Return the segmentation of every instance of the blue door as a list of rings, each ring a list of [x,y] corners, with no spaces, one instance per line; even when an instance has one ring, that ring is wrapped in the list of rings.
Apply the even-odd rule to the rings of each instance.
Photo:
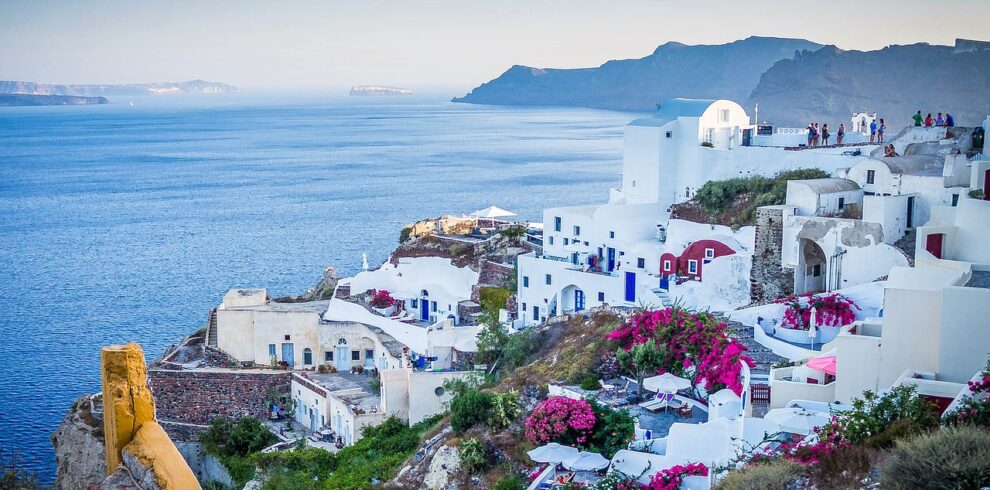
[[[582,290],[578,289],[575,289],[574,303],[575,307],[575,311],[580,311],[584,310],[585,306],[585,296]]]
[[[625,272],[625,301],[630,302],[635,302],[635,297],[636,275],[634,272]]]
[[[429,309],[430,301],[424,298],[420,302],[421,320],[425,321],[429,321],[429,313],[430,307]]]
[[[661,289],[668,290],[669,290],[669,280],[667,276],[662,276],[664,277],[661,277],[659,285]]]
[[[282,357],[282,361],[287,362],[290,368],[294,367],[294,344],[290,343],[281,343]]]
[[[614,270],[615,262],[615,248],[607,248],[607,272],[611,272]]]

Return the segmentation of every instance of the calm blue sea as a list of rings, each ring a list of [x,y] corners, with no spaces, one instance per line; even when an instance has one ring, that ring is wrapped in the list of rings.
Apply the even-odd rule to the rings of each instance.
[[[151,359],[182,336],[203,325],[209,310],[229,287],[265,286],[274,295],[301,293],[318,281],[328,263],[347,275],[357,271],[364,251],[372,262],[382,262],[396,244],[400,226],[423,217],[471,211],[493,204],[518,212],[522,218],[540,219],[542,207],[605,201],[608,187],[617,186],[621,157],[621,128],[634,115],[593,110],[506,108],[454,104],[421,98],[364,98],[276,101],[239,97],[137,98],[102,106],[0,108],[0,364],[0,448],[17,450],[21,463],[38,472],[46,482],[54,479],[54,459],[49,437],[72,401],[81,394],[99,391],[99,346],[130,341],[140,342]]]

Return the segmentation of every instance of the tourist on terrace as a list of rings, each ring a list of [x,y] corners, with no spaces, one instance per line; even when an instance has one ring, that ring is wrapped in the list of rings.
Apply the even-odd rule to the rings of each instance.
[[[935,120],[935,125],[938,126],[943,126],[944,124],[944,120],[941,112],[938,112],[936,117]]]
[[[924,121],[924,126],[927,127],[932,127],[934,123],[934,120],[931,114],[929,112]]]
[[[914,121],[914,126],[919,127],[922,125],[923,115],[922,117],[921,112],[919,109],[916,114],[912,117]]]
[[[884,133],[886,128],[885,121],[882,117],[879,124],[876,128],[877,139],[877,143],[884,143]]]
[[[814,136],[814,123],[809,123],[809,124],[806,129],[807,129],[807,146],[810,147],[812,146]]]
[[[828,125],[826,122],[824,125],[823,123],[821,130],[822,146],[827,146],[829,145],[829,141],[830,134],[828,129]]]
[[[818,146],[820,136],[820,132],[819,123],[815,122],[814,124],[813,122],[813,137],[812,146]]]
[[[893,144],[889,144],[885,146],[884,151],[884,157],[895,157],[899,156],[896,152],[895,148],[894,148]]]
[[[946,113],[945,118],[945,126],[948,127],[954,127],[954,118],[948,113]]]
[[[875,118],[870,124],[869,126],[870,132],[870,144],[873,144],[875,139],[877,135],[877,123]]]
[[[838,130],[836,134],[837,138],[836,141],[837,145],[841,145],[843,142],[845,131],[844,123],[840,123]]]

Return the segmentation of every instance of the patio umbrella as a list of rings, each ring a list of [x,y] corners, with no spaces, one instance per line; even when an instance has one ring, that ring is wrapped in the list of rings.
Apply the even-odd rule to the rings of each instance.
[[[503,209],[493,205],[486,208],[481,209],[471,213],[471,217],[472,216],[479,218],[496,218],[501,217],[516,216],[516,213]]]
[[[832,356],[811,357],[807,363],[807,367],[820,371],[821,371],[834,376],[836,373],[836,358],[833,354]]]
[[[550,443],[536,448],[526,453],[533,461],[545,463],[559,463],[575,456],[580,452],[576,448],[555,443]]]
[[[680,390],[690,388],[691,384],[690,380],[676,376],[668,372],[660,375],[644,379],[643,385],[646,390],[667,393],[675,393]]]
[[[814,339],[817,333],[816,326],[816,308],[812,307],[810,311],[809,326],[808,331],[808,335],[811,339],[812,350],[814,348]]]
[[[777,425],[779,431],[805,435],[810,434],[814,428],[822,426],[829,422],[829,417],[825,413],[806,410],[802,408],[779,408],[769,410],[764,417],[764,421]]]
[[[603,469],[609,466],[610,460],[604,458],[601,454],[587,451],[582,451],[576,455],[567,459],[562,462],[565,468],[574,471],[593,471]]]

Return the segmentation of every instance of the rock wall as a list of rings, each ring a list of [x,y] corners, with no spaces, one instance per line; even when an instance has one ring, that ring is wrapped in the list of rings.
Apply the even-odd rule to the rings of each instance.
[[[62,489],[84,489],[98,484],[106,478],[106,466],[102,410],[102,398],[98,395],[84,395],[76,400],[51,437],[54,448],[57,468],[55,488]]]
[[[500,287],[507,283],[515,273],[514,268],[510,265],[501,264],[486,260],[482,262],[479,273],[478,286],[487,286]]]
[[[756,223],[754,251],[750,279],[751,299],[755,302],[760,303],[775,300],[778,296],[792,294],[794,290],[793,269],[782,267],[782,254],[784,213],[783,208],[776,206],[759,207],[756,212]]]

